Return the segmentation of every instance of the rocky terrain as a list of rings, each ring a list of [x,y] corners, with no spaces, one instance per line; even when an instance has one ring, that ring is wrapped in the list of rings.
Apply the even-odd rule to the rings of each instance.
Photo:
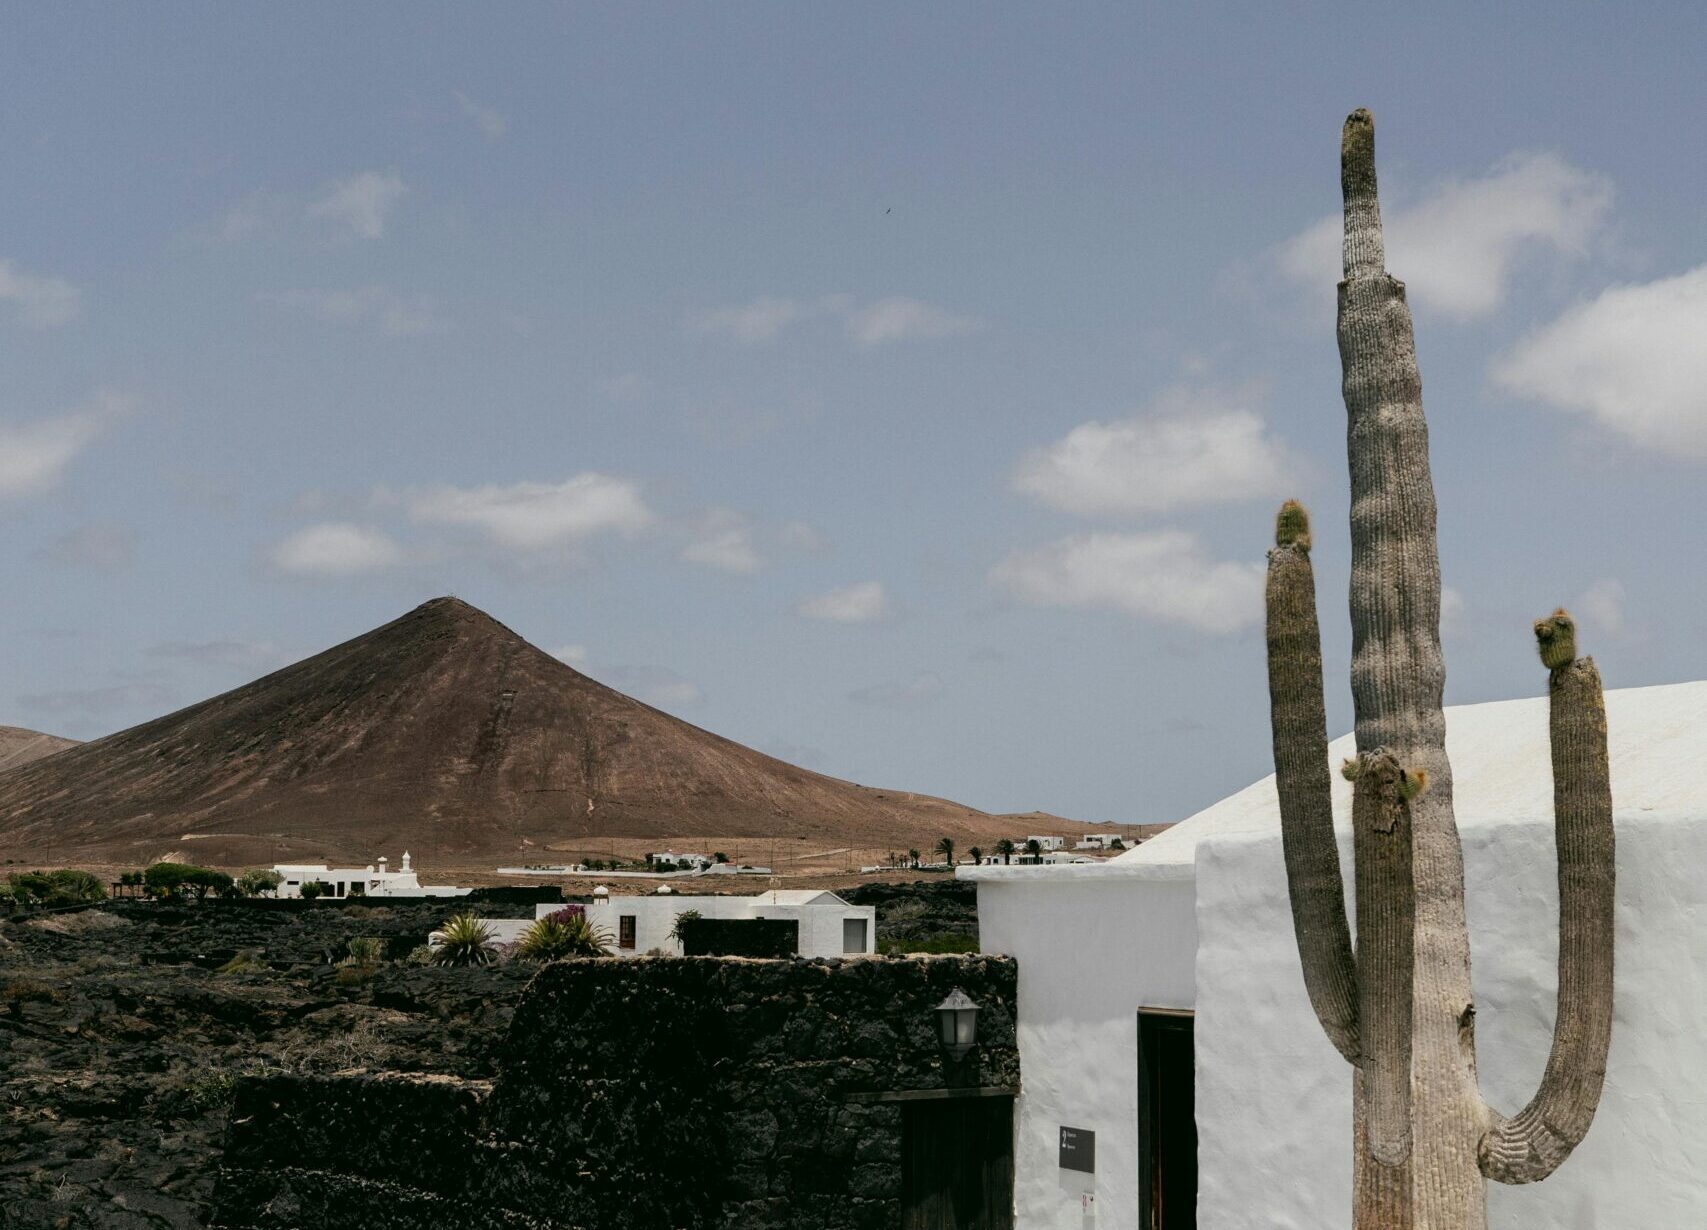
[[[516,1001],[536,969],[521,963],[474,969],[443,969],[398,963],[365,970],[335,965],[353,936],[379,936],[389,957],[406,957],[447,914],[446,903],[265,909],[238,903],[173,906],[138,901],[0,923],[0,1196],[2,1230],[188,1228],[204,1226],[235,1079],[242,1074],[393,1070],[488,1078]],[[531,908],[478,907],[487,914],[531,915]]]
[[[491,917],[531,917],[532,906],[427,902],[368,904],[209,901],[201,905],[119,900],[94,907],[0,920],[0,1203],[0,1230],[196,1228],[205,1227],[237,1077],[402,1071],[490,1080],[521,992],[538,968],[521,962],[471,969],[440,969],[407,960],[452,910],[466,908]],[[878,941],[889,952],[977,950],[975,886],[942,880],[863,886],[844,895],[878,908]],[[338,965],[357,936],[378,938],[385,960],[372,968]]]
[[[832,848],[910,848],[952,836],[961,846],[1011,835],[1014,822],[930,796],[871,788],[809,772],[683,722],[586,677],[462,601],[441,597],[373,631],[217,697],[136,727],[0,772],[0,849],[22,859],[141,865],[179,850],[209,866],[241,866],[281,861],[370,860],[378,853],[411,849],[424,865],[528,859],[603,837],[692,840],[696,837],[810,838]]]

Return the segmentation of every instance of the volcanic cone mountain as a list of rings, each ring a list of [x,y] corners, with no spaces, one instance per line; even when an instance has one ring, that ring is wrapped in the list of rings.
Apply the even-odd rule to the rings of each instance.
[[[966,842],[1002,834],[1010,826],[995,817],[934,797],[871,789],[800,769],[690,725],[600,684],[533,646],[476,608],[442,597],[360,637],[197,705],[0,774],[0,847],[134,862],[196,838],[195,850],[234,864],[294,856],[370,859],[384,850],[483,860],[593,837],[799,836],[842,846],[927,848],[940,835]]]

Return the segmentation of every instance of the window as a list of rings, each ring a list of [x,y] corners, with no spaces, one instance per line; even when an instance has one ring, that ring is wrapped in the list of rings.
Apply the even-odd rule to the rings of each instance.
[[[619,919],[619,932],[618,947],[622,949],[633,950],[637,947],[636,938],[636,915],[621,915]]]
[[[863,918],[843,918],[842,953],[865,953],[867,949],[867,920]]]

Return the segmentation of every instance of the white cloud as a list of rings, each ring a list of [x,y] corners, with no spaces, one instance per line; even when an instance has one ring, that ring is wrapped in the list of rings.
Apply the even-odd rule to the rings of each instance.
[[[293,574],[343,577],[388,568],[402,562],[402,551],[395,541],[381,531],[351,523],[330,522],[307,527],[289,536],[273,548],[270,557],[275,567]]]
[[[507,119],[494,108],[477,103],[461,91],[455,91],[454,97],[464,114],[476,122],[488,139],[495,140],[501,139],[507,131]]]
[[[706,332],[718,333],[737,341],[750,344],[771,341],[784,329],[809,314],[807,309],[794,299],[763,296],[748,304],[724,307],[704,314],[694,322],[696,328]]]
[[[1160,512],[1192,505],[1251,499],[1285,494],[1295,466],[1286,449],[1269,434],[1262,418],[1248,406],[1257,399],[1256,391],[1177,387],[1162,393],[1139,417],[1110,423],[1093,421],[1082,424],[1054,443],[1031,452],[1019,463],[1013,479],[1015,488],[1054,508],[1081,516],[1126,515]]]
[[[848,698],[857,703],[899,710],[910,710],[922,708],[935,702],[943,690],[943,681],[939,674],[924,670],[905,682],[889,682],[872,685],[849,692]]]
[[[77,287],[62,278],[27,273],[19,270],[8,260],[0,260],[0,305],[8,306],[22,323],[35,327],[51,327],[65,324],[76,318],[80,309],[80,293]]]
[[[747,304],[727,306],[700,315],[690,323],[698,330],[720,334],[746,344],[769,342],[795,324],[828,316],[841,318],[848,340],[865,347],[892,341],[934,339],[967,333],[983,327],[981,322],[908,297],[889,297],[858,308],[847,295],[827,295],[812,303],[785,297],[762,296]]]
[[[199,642],[172,641],[153,645],[145,651],[148,656],[193,662],[200,664],[254,670],[283,664],[288,658],[278,645],[270,641],[254,642],[235,640],[212,640]]]
[[[551,655],[566,664],[576,667],[585,666],[588,660],[588,651],[585,645],[579,644],[571,644],[558,647],[550,651]]]
[[[37,495],[58,485],[70,463],[114,420],[128,411],[129,401],[116,393],[102,392],[83,410],[26,424],[0,423],[0,499]]]
[[[601,533],[634,534],[648,527],[655,519],[634,481],[594,472],[586,472],[560,483],[522,482],[506,486],[492,485],[470,488],[444,487],[414,494],[409,500],[409,513],[416,521],[473,527],[482,530],[499,546],[519,550],[534,550],[576,544]]]
[[[1206,557],[1194,535],[1169,529],[1160,532],[1083,534],[1012,555],[992,569],[991,581],[1023,601],[1038,605],[1071,608],[1105,608],[1143,617],[1179,623],[1210,633],[1227,634],[1261,621],[1264,568],[1258,563],[1216,561]]]
[[[351,236],[371,240],[382,238],[388,214],[407,190],[402,178],[395,172],[365,171],[329,184],[324,196],[308,205],[307,212],[310,217],[326,219]]]
[[[831,550],[831,544],[819,530],[809,523],[801,520],[793,520],[782,525],[778,531],[778,540],[784,548],[814,554],[821,554]]]
[[[342,290],[294,290],[262,295],[258,298],[263,302],[306,311],[328,323],[373,326],[386,336],[403,337],[443,332],[449,327],[435,299],[429,296],[404,296],[378,284]]]
[[[707,511],[694,532],[694,537],[681,551],[679,557],[682,561],[741,575],[750,575],[760,570],[765,562],[754,544],[752,525],[749,518],[734,510],[726,508],[714,508]]]
[[[1621,636],[1625,628],[1625,613],[1624,609],[1625,591],[1623,585],[1614,578],[1602,578],[1595,581],[1584,594],[1580,596],[1574,606],[1599,631],[1614,637]]]
[[[1551,153],[1508,156],[1483,177],[1446,181],[1413,205],[1383,210],[1388,268],[1406,283],[1413,303],[1461,321],[1489,315],[1503,303],[1516,264],[1525,251],[1542,250],[1580,257],[1601,228],[1612,203],[1613,189],[1606,177],[1577,168]],[[1282,271],[1325,294],[1341,277],[1342,219],[1327,217],[1281,246],[1277,255]]]
[[[851,624],[875,622],[887,613],[888,603],[885,586],[880,581],[866,581],[853,584],[803,599],[795,608],[797,613],[806,618]]]
[[[1510,393],[1588,415],[1601,425],[1645,447],[1707,459],[1707,345],[1707,264],[1676,276],[1644,284],[1612,287],[1528,335],[1492,365],[1493,382]]]
[[[869,346],[892,341],[934,339],[958,335],[977,330],[982,324],[971,318],[958,316],[938,307],[907,297],[890,297],[863,308],[851,310],[845,319],[848,336],[859,345]]]
[[[1461,591],[1451,586],[1442,586],[1440,598],[1440,627],[1443,635],[1455,635],[1465,630],[1466,601]]]

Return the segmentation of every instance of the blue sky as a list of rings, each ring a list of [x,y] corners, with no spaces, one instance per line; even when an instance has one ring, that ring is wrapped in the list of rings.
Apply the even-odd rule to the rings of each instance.
[[[1274,505],[1294,493],[1315,509],[1332,726],[1348,726],[1344,423],[1332,322],[1338,124],[1354,105],[1375,111],[1392,271],[1411,285],[1440,504],[1450,701],[1538,693],[1529,619],[1570,603],[1611,687],[1699,676],[1701,483],[1707,451],[1707,214],[1697,140],[1707,110],[1695,61],[1704,22],[1698,7],[1480,6],[1347,16],[1342,6],[929,5],[295,6],[15,6],[0,36],[0,445],[1,721],[91,738],[238,684],[444,593],[457,593],[593,675],[701,725],[825,772],[984,806],[1132,822],[1175,820],[1269,770],[1258,578]]]

